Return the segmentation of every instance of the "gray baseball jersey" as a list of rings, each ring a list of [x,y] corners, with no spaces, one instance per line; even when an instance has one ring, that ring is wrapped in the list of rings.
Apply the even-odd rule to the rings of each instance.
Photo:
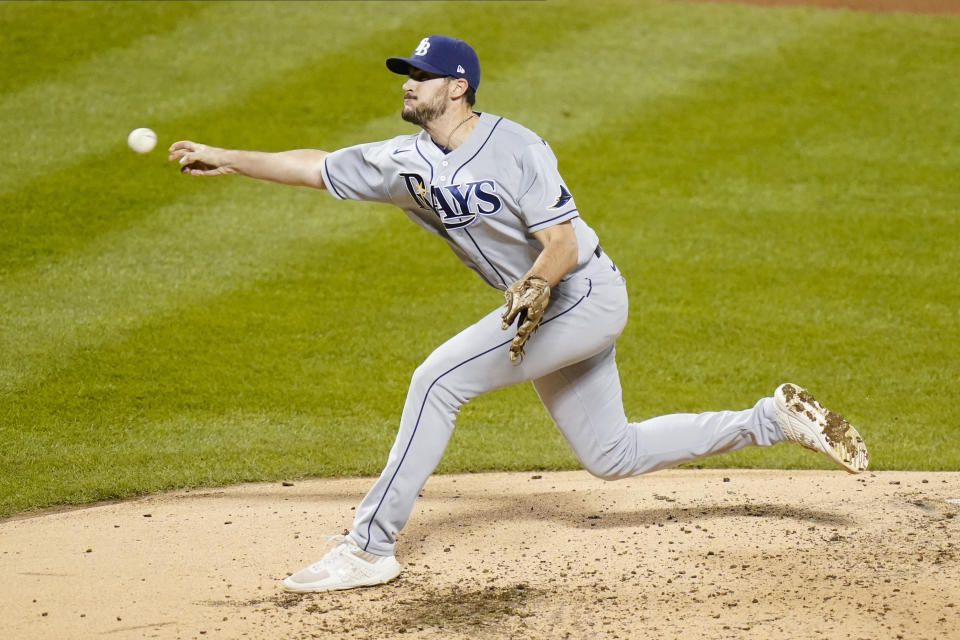
[[[565,221],[572,221],[579,247],[578,266],[586,265],[598,245],[597,235],[581,218],[573,198],[560,177],[555,156],[546,142],[528,129],[505,118],[483,113],[466,142],[447,154],[424,132],[338,150],[327,156],[322,174],[329,191],[338,198],[392,203],[404,210],[420,226],[443,237],[460,260],[479,274],[489,284],[501,290],[523,277],[543,248],[531,233]]]
[[[362,549],[380,555],[392,555],[397,535],[410,517],[418,493],[440,460],[462,404],[487,391],[531,380],[542,402],[587,471],[606,479],[632,476],[749,445],[768,445],[783,440],[771,397],[746,410],[662,416],[637,423],[628,423],[622,404],[620,380],[615,360],[615,341],[626,323],[628,304],[624,278],[599,247],[596,233],[580,218],[576,203],[558,173],[556,159],[546,142],[527,129],[509,120],[484,113],[464,144],[445,154],[425,132],[342,149],[326,156],[322,177],[330,192],[338,198],[389,202],[401,208],[419,225],[443,237],[459,258],[491,285],[502,290],[526,274],[543,248],[532,233],[571,220],[578,243],[578,265],[552,290],[550,304],[539,329],[528,341],[522,363],[512,364],[507,353],[514,332],[501,330],[499,307],[439,346],[414,372],[395,441],[382,474],[359,505],[350,535]]]

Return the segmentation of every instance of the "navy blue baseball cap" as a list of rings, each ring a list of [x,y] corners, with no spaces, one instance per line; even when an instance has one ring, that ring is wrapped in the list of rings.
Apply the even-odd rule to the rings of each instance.
[[[435,74],[466,79],[470,87],[477,90],[480,80],[480,67],[478,57],[474,50],[463,40],[443,35],[429,35],[421,40],[410,57],[391,57],[386,60],[386,66],[392,72],[403,75],[408,75],[410,66]]]

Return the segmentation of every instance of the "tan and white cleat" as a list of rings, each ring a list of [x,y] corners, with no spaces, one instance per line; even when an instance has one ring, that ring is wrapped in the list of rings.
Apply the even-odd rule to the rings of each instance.
[[[777,388],[774,395],[775,409],[778,421],[784,433],[789,440],[814,451],[823,453],[850,473],[859,473],[867,469],[869,456],[863,440],[855,428],[840,415],[822,406],[806,389],[790,383],[784,383]]]

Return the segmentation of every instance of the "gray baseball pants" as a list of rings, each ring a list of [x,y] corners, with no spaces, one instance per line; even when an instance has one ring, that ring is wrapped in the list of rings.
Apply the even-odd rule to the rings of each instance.
[[[747,410],[672,414],[630,424],[625,416],[619,375],[615,360],[615,341],[626,324],[628,308],[625,281],[606,255],[601,255],[556,286],[541,326],[528,342],[521,365],[511,363],[507,353],[515,330],[501,330],[501,308],[493,311],[437,348],[414,372],[402,414],[399,430],[384,470],[357,509],[350,537],[363,549],[378,555],[393,555],[396,537],[407,521],[419,492],[440,461],[451,434],[460,406],[481,393],[531,380],[542,402],[584,467],[593,475],[610,480],[634,476],[751,445],[767,446],[785,440],[776,420],[772,398],[764,398]]]

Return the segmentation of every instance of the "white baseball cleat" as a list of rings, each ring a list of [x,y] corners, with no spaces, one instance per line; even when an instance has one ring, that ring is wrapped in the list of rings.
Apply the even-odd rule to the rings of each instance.
[[[841,416],[822,406],[806,389],[790,383],[784,383],[777,388],[774,395],[775,410],[779,424],[788,439],[809,449],[823,453],[850,473],[860,473],[868,467],[868,453],[865,445],[857,430]]]
[[[397,577],[401,571],[401,566],[394,556],[378,556],[364,551],[348,536],[340,536],[331,538],[338,544],[323,556],[321,560],[297,572],[283,580],[283,586],[286,591],[300,593],[333,591],[387,583]]]

